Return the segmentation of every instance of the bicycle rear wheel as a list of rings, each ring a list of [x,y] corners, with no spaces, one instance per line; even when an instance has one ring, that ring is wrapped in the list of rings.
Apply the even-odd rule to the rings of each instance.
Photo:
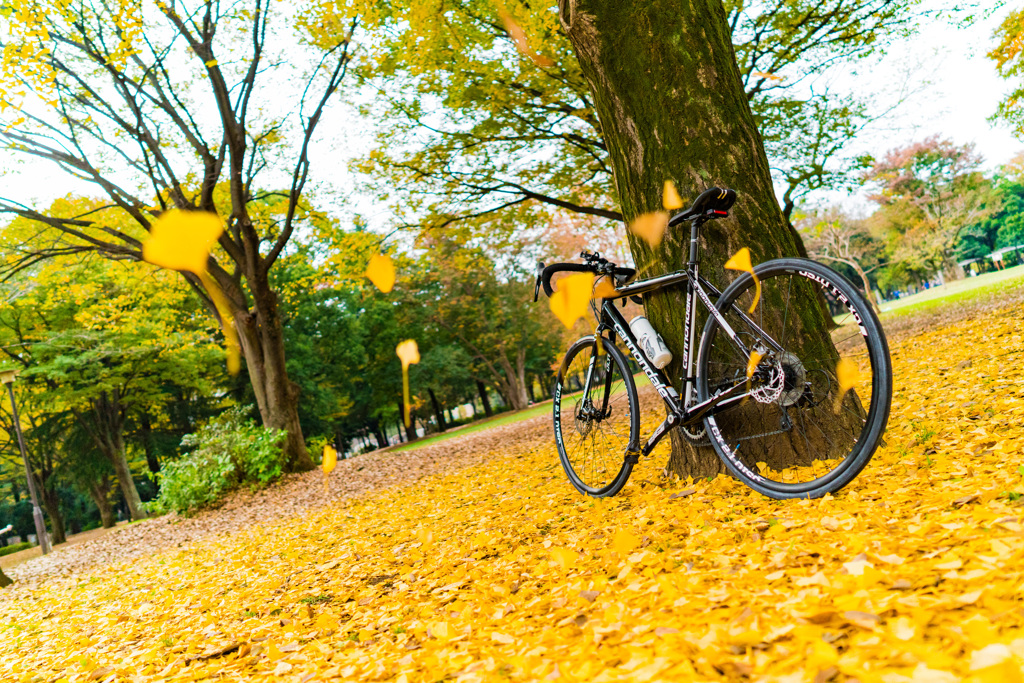
[[[598,354],[595,338],[588,335],[574,342],[567,352],[557,377],[553,399],[554,432],[561,463],[572,485],[581,492],[596,497],[614,496],[626,483],[632,470],[632,463],[625,458],[628,447],[637,442],[639,429],[638,402],[636,387],[624,356],[610,341],[602,338],[603,353]]]
[[[752,315],[748,313],[756,291],[753,279],[745,274],[724,291],[716,306],[746,348],[764,353],[748,379],[749,359],[713,317],[708,320],[700,345],[698,360],[698,394],[702,401],[733,387],[734,394],[751,393],[747,398],[708,417],[705,422],[713,447],[734,475],[762,494],[775,498],[812,498],[836,491],[849,484],[870,460],[884,432],[891,404],[892,372],[887,342],[876,315],[854,286],[839,274],[818,263],[802,259],[778,259],[754,268],[761,285],[761,301]]]

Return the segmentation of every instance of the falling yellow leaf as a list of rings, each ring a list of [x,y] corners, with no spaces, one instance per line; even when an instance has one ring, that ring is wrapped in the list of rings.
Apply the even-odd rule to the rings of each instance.
[[[751,379],[753,374],[756,369],[758,364],[764,355],[756,350],[752,350],[750,353],[746,374],[748,381]]]
[[[684,206],[683,201],[678,192],[674,182],[667,179],[664,183],[662,202],[663,208],[667,211],[677,210]]]
[[[756,275],[751,260],[749,249],[745,247],[736,252],[724,265],[724,268],[746,272],[752,276],[755,286],[755,295],[748,312],[752,314],[756,308],[761,295],[761,289],[759,280]]]
[[[842,401],[846,393],[855,387],[861,380],[861,373],[858,365],[854,360],[847,358],[840,358],[836,367],[836,375],[839,386],[839,391],[836,396],[834,411],[837,415],[840,411]]]
[[[374,254],[370,259],[369,263],[365,272],[366,277],[383,293],[389,293],[393,288],[395,281],[395,270],[394,265],[390,257],[385,254]]]
[[[615,298],[618,294],[618,292],[608,276],[602,276],[597,281],[593,290],[593,299],[610,298]]]
[[[495,5],[499,16],[506,30],[512,39],[518,51],[532,61],[539,67],[549,67],[554,66],[554,62],[549,58],[538,54],[530,48],[528,40],[525,32],[514,19],[507,10],[501,0],[495,0]]]
[[[396,347],[396,352],[402,364],[403,382],[404,420],[406,427],[410,427],[410,395],[408,375],[408,367],[412,364],[420,363],[420,355],[418,350],[418,346],[415,340],[410,339],[402,342]]]
[[[221,218],[214,213],[173,209],[164,213],[151,224],[149,235],[142,248],[143,258],[148,262],[163,268],[191,272],[197,275],[205,274],[211,249],[223,232],[224,227]]]
[[[656,248],[661,242],[668,227],[669,216],[667,212],[661,211],[646,213],[636,217],[628,226],[628,230],[635,235],[647,242],[651,248]]]
[[[207,269],[211,249],[223,232],[223,221],[214,213],[173,209],[164,213],[151,225],[149,235],[143,245],[142,251],[144,260],[163,268],[190,272],[198,276],[211,299],[221,320],[225,335],[228,371],[234,375],[240,371],[240,348],[233,314],[227,300],[215,280],[208,274]]]
[[[328,491],[328,476],[335,467],[337,462],[337,451],[331,444],[325,445],[323,450],[322,465],[325,491]]]
[[[578,557],[577,553],[565,548],[557,548],[557,547],[550,550],[552,559],[563,571],[567,571],[574,566]]]
[[[558,288],[549,299],[549,305],[551,310],[566,327],[571,329],[577,320],[585,315],[590,301],[593,287],[594,275],[589,273],[578,273],[561,279],[558,283]]]

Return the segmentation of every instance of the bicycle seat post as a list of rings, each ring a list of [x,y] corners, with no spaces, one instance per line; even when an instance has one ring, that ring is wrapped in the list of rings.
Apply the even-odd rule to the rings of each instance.
[[[692,265],[697,263],[698,257],[698,241],[699,229],[704,221],[704,216],[696,216],[691,222],[691,233],[689,255],[689,264]]]

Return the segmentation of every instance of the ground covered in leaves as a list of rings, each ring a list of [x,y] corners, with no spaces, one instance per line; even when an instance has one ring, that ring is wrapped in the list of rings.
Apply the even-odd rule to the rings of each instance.
[[[886,445],[849,489],[817,501],[772,502],[724,476],[709,482],[669,482],[658,476],[664,455],[639,467],[623,493],[611,500],[585,499],[569,488],[548,440],[524,438],[510,445],[491,441],[492,457],[474,465],[336,504],[288,521],[271,521],[177,549],[98,569],[92,575],[15,585],[0,596],[0,680],[177,680],[228,679],[432,681],[445,680],[677,681],[700,680],[1020,681],[1024,657],[1024,473],[1020,433],[1024,418],[1024,324],[1019,306],[981,314],[974,320],[892,340],[897,385]]]

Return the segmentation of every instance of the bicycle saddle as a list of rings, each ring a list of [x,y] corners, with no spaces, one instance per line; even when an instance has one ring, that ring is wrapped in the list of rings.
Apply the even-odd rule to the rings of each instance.
[[[669,222],[669,226],[674,226],[712,211],[725,213],[735,202],[737,194],[733,189],[713,187],[700,194],[689,209],[672,217]]]

